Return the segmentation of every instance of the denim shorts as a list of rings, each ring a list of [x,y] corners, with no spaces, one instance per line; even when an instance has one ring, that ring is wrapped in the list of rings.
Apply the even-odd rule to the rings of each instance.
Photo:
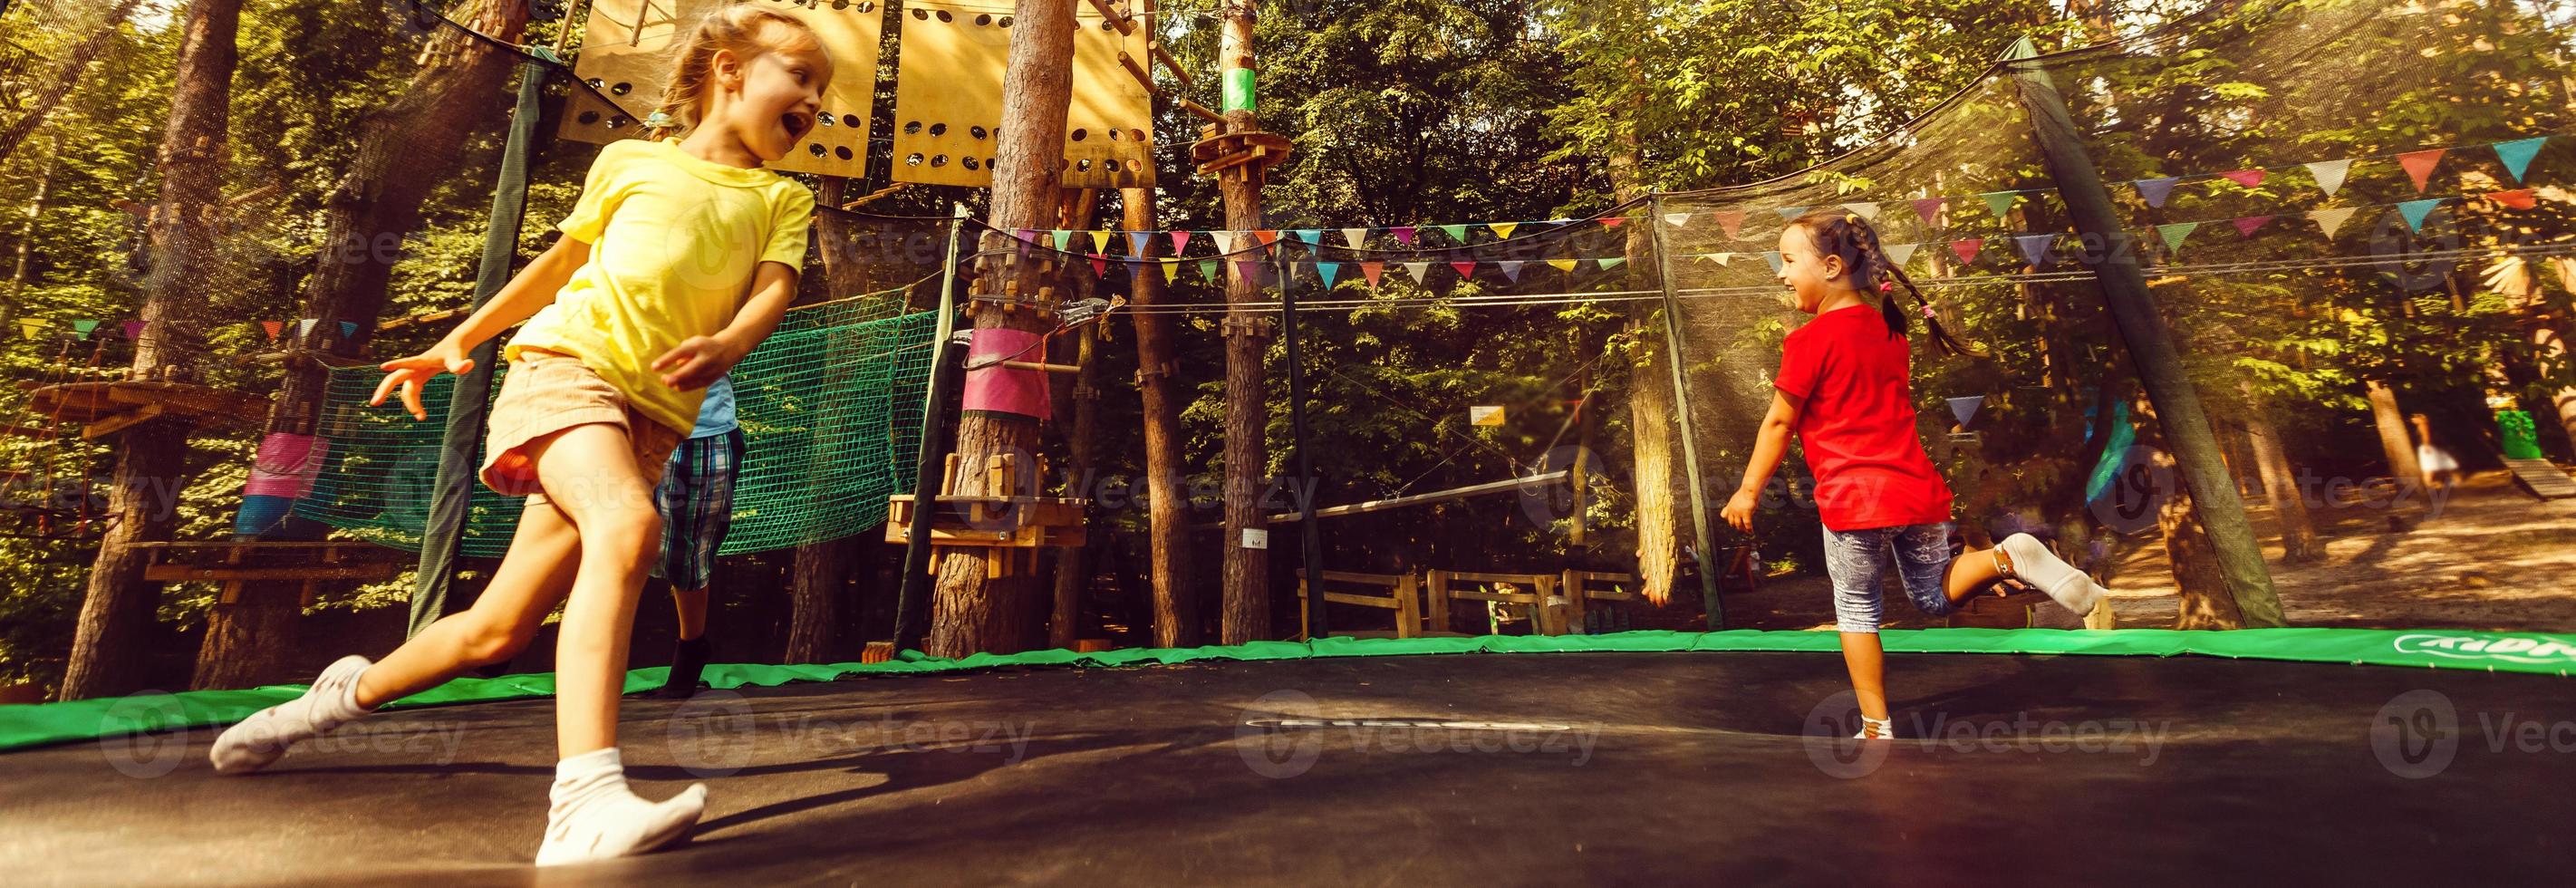
[[[1823,533],[1827,570],[1833,589],[1838,631],[1877,634],[1882,620],[1882,578],[1893,561],[1909,599],[1922,613],[1938,617],[1954,613],[1959,606],[1946,596],[1946,575],[1952,559],[1949,544],[1954,523],[1946,522],[1839,532],[1828,529]]]

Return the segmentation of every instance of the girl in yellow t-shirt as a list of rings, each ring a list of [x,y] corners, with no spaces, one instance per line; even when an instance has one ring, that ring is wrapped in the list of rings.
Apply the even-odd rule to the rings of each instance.
[[[557,651],[558,769],[538,865],[589,861],[649,851],[686,833],[704,809],[702,784],[656,804],[628,790],[616,742],[617,715],[637,597],[662,537],[651,494],[669,454],[693,425],[704,390],[772,331],[793,297],[814,201],[808,189],[763,167],[793,149],[814,124],[833,65],[819,39],[796,19],[754,4],[728,4],[700,21],[682,44],[659,116],[675,120],[678,138],[617,142],[601,150],[557,242],[442,341],[420,355],[389,361],[371,405],[396,392],[415,419],[424,418],[419,388],[439,372],[468,373],[470,349],[526,319],[503,353],[512,364],[492,411],[481,481],[499,492],[528,498],[505,561],[470,610],[442,618],[375,664],[355,655],[335,663],[298,699],[263,711],[222,734],[210,754],[219,772],[238,773],[265,767],[294,743],[482,665],[504,662],[526,646],[558,602],[564,604]]]

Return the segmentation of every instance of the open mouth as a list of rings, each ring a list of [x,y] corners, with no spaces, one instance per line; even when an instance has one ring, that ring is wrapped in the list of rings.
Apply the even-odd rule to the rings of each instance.
[[[780,115],[782,124],[792,139],[800,139],[813,124],[812,118],[802,113],[792,112]]]

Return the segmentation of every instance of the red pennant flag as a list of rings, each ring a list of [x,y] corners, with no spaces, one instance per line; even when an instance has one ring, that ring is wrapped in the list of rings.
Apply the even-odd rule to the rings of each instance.
[[[1471,279],[1473,276],[1475,263],[1471,261],[1449,263],[1450,267],[1456,270],[1462,278]]]
[[[2510,209],[2525,210],[2533,209],[2536,205],[2535,190],[2527,188],[2507,191],[2488,192],[2484,197]]]
[[[1616,228],[1621,226],[1627,219],[1627,217],[1603,217],[1596,220],[1605,228]]]
[[[1271,247],[1279,240],[1280,232],[1276,230],[1257,230],[1252,232],[1264,247]]]
[[[1416,228],[1412,226],[1398,226],[1388,229],[1401,244],[1408,247],[1414,245],[1416,234]]]
[[[2235,226],[2242,236],[2250,236],[2274,217],[2269,215],[2242,217],[2233,220]]]
[[[138,340],[146,327],[146,322],[140,321],[128,321],[123,324],[125,336],[130,340]]]
[[[268,336],[272,341],[276,340],[280,335],[283,327],[283,323],[279,321],[262,321],[261,324]]]
[[[2420,194],[2427,189],[2429,177],[2447,149],[2431,149],[2427,150],[2399,154],[2398,159],[2401,165],[2410,176],[2416,189]]]
[[[1926,226],[1935,224],[1936,216],[1946,204],[1946,198],[1927,198],[1910,201],[1912,205],[1916,210]]]
[[[1365,279],[1369,287],[1373,290],[1377,288],[1383,268],[1384,262],[1364,262],[1359,263]]]
[[[1190,238],[1190,233],[1184,229],[1168,232],[1173,244],[1173,255],[1178,256],[1182,255]]]
[[[2257,186],[2263,181],[2267,174],[2262,168],[2238,170],[2222,173],[2221,176],[2249,189]]]
[[[1731,239],[1738,239],[1740,228],[1746,217],[1746,213],[1741,211],[1712,212],[1720,224],[1725,234]]]
[[[1107,273],[1107,260],[1102,254],[1087,254],[1097,278],[1105,278]]]
[[[1973,238],[1953,241],[1950,246],[1962,262],[1972,262],[1982,249],[1984,238]]]

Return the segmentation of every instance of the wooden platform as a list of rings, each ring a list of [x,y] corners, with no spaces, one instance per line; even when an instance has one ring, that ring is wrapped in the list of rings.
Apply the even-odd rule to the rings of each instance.
[[[73,382],[32,389],[31,411],[50,420],[83,425],[82,436],[94,440],[151,419],[170,419],[197,425],[231,422],[256,423],[266,419],[270,404],[268,398],[217,388],[181,383],[138,381]]]
[[[2576,498],[2576,479],[2546,460],[2507,458],[2504,462],[2513,475],[2518,486],[2544,500]]]
[[[358,542],[185,541],[135,544],[145,555],[144,580],[156,582],[224,582],[222,601],[229,604],[237,595],[240,583],[256,581],[302,581],[309,599],[316,583],[326,581],[382,582],[393,578],[418,559],[410,552]]]

